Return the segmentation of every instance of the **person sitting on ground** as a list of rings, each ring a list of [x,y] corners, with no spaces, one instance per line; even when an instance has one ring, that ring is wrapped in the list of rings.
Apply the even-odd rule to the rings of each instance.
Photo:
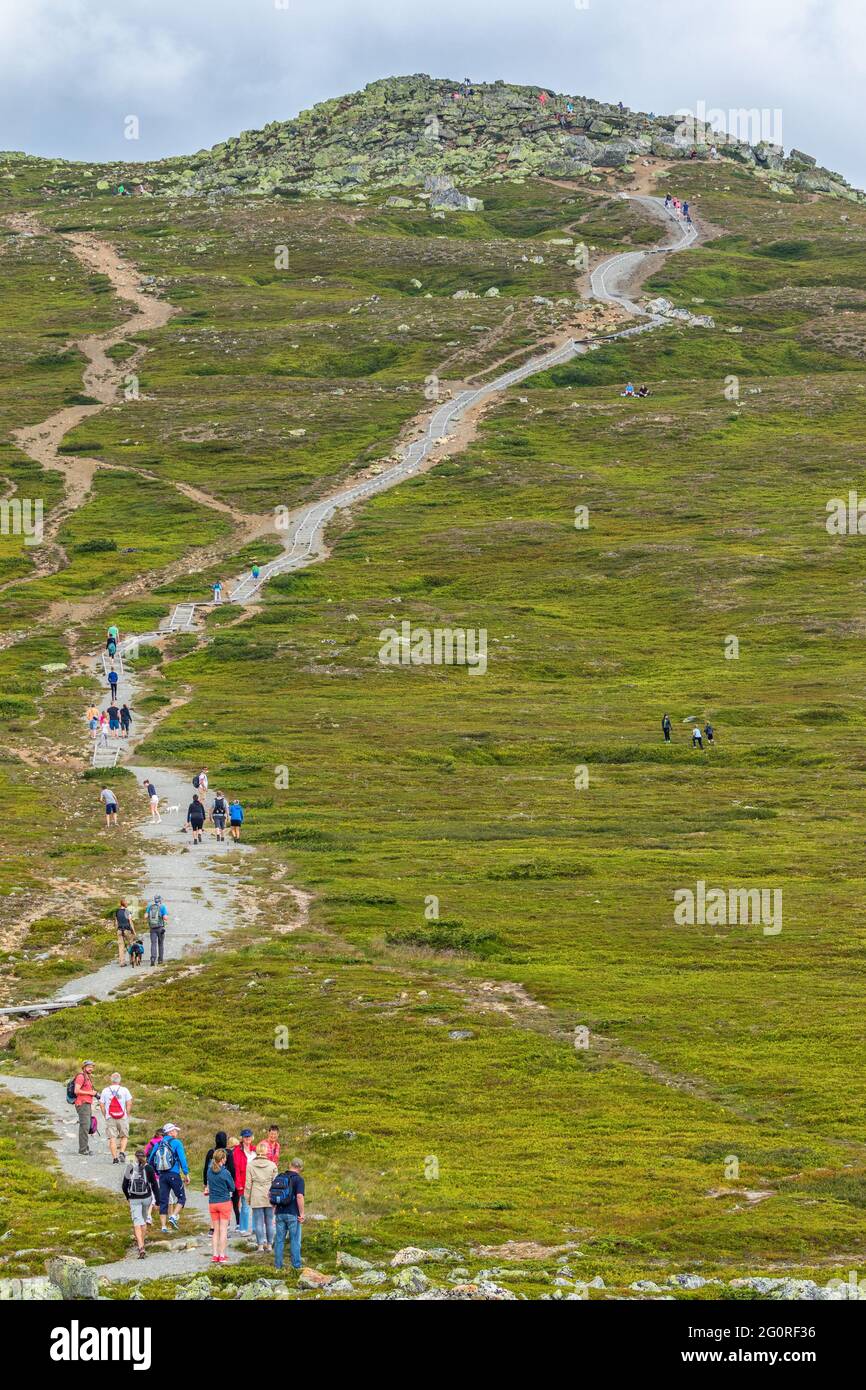
[[[212,1255],[213,1263],[220,1264],[227,1261],[226,1249],[229,1224],[232,1208],[232,1195],[235,1189],[235,1181],[227,1165],[227,1152],[222,1147],[215,1150],[207,1170],[205,1192],[209,1202],[209,1209],[212,1226]]]
[[[633,397],[635,394],[635,389],[633,383],[629,381],[626,385],[624,391],[619,394],[624,397]]]
[[[106,1122],[106,1132],[112,1157],[113,1164],[118,1164],[125,1156],[129,1133],[129,1119],[132,1108],[132,1096],[128,1089],[121,1084],[121,1074],[116,1072],[111,1075],[110,1083],[100,1094],[98,1103]],[[120,1152],[118,1156],[118,1143]]]
[[[188,808],[187,817],[187,823],[192,832],[192,844],[201,844],[203,827],[205,822],[206,815],[204,803],[200,801],[198,793],[193,793],[193,799]]]
[[[651,393],[649,389],[646,385],[642,385],[638,390],[636,394],[641,398],[645,398],[649,397]]]
[[[146,1257],[145,1242],[146,1226],[151,1224],[150,1213],[153,1205],[159,1201],[159,1183],[155,1171],[147,1159],[147,1155],[143,1147],[135,1151],[135,1160],[127,1165],[122,1182],[123,1195],[128,1200],[139,1260]]]

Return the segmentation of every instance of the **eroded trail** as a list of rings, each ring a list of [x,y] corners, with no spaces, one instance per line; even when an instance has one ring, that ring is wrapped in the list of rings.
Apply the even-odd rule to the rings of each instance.
[[[268,579],[326,558],[325,530],[334,515],[425,471],[465,447],[488,403],[517,383],[590,350],[589,340],[566,339],[480,385],[471,387],[418,416],[409,429],[400,460],[386,469],[345,484],[317,502],[297,508],[279,531],[271,518],[241,518],[241,535],[270,533],[282,542],[283,553],[253,576],[238,576],[229,597],[238,604],[251,605]],[[171,769],[130,766],[139,785],[147,775],[171,808],[160,825],[147,822],[144,795],[137,810],[121,806],[122,816],[139,815],[144,851],[143,900],[160,891],[172,914],[166,935],[166,961],[174,964],[217,938],[254,910],[240,893],[237,878],[243,851],[208,837],[204,846],[192,846],[182,829],[192,792],[186,776]],[[14,434],[18,447],[43,466],[63,473],[66,497],[49,519],[49,533],[54,536],[64,517],[85,501],[101,461],[61,455],[58,448],[66,434],[84,419],[120,399],[124,378],[146,349],[141,346],[120,365],[108,356],[109,349],[141,332],[166,325],[176,309],[141,286],[139,274],[112,247],[87,234],[67,233],[63,238],[86,267],[107,275],[119,297],[132,306],[131,316],[109,332],[74,340],[87,361],[82,387],[97,404],[66,408]],[[6,1075],[1,1084],[47,1109],[55,1134],[53,1146],[65,1175],[116,1191],[122,1170],[113,1166],[102,1149],[91,1161],[77,1156],[74,1127],[61,1085],[43,1078]],[[646,257],[690,246],[695,235],[657,200],[641,196],[637,199],[669,225],[669,242],[664,247],[609,258],[593,271],[592,294],[601,301],[621,307],[638,321],[605,337],[624,337],[660,326],[665,320],[649,317],[628,297],[632,278]],[[171,1254],[151,1257],[145,1266],[130,1258],[102,1268],[116,1279],[201,1268],[202,1248],[195,1241],[188,1251],[175,1246]],[[134,973],[114,961],[64,986],[55,998],[86,997],[107,998],[134,980]],[[176,484],[185,495],[223,512],[232,510],[198,489]],[[124,672],[118,696],[135,710],[137,692],[135,680]],[[297,924],[306,919],[310,896],[290,886]],[[135,976],[159,980],[163,973],[144,964]],[[140,634],[138,640],[159,640],[163,633]],[[664,1084],[687,1087],[687,1080],[670,1078]],[[19,218],[18,230],[33,231],[32,226]],[[104,785],[111,786],[111,769],[107,769]],[[136,739],[122,751],[132,754]],[[151,585],[166,581],[162,572]]]

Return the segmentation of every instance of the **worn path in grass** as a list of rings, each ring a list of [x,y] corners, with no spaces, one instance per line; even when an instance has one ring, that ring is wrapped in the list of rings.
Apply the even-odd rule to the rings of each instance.
[[[146,842],[144,899],[160,891],[171,914],[165,940],[167,963],[209,943],[238,921],[243,912],[233,873],[217,870],[217,861],[238,854],[236,847],[216,843],[212,836],[195,848],[181,830],[193,790],[184,777],[169,769],[131,766],[139,786],[147,775],[167,803],[180,809],[163,815],[161,824],[147,822],[147,802],[142,789],[138,832]],[[401,461],[380,473],[339,489],[331,496],[289,514],[288,525],[276,533],[283,543],[283,554],[252,576],[238,577],[229,597],[237,603],[248,604],[271,577],[309,565],[327,555],[324,532],[335,513],[387,490],[432,467],[468,437],[466,433],[491,399],[528,377],[590,350],[590,343],[572,340],[539,354],[481,386],[460,392],[417,423],[421,433],[405,449]],[[78,342],[90,365],[85,374],[85,388],[104,404],[115,399],[123,370],[105,357],[105,349],[136,331],[166,323],[174,310],[136,288],[136,273],[109,249],[89,238],[67,236],[70,245],[86,264],[107,274],[124,298],[132,299],[141,315],[109,333]],[[52,1146],[66,1177],[118,1190],[121,1170],[113,1165],[101,1140],[92,1158],[78,1156],[75,1119],[61,1083],[40,1078],[5,1075],[1,1083],[16,1094],[35,1101],[49,1114],[56,1136]],[[683,249],[695,242],[695,230],[664,209],[661,199],[639,195],[634,199],[670,226],[670,240],[661,247],[609,257],[592,272],[592,295],[623,306],[641,321],[610,336],[616,338],[653,329],[665,321],[645,314],[629,297],[631,282],[648,256]],[[17,433],[18,445],[36,461],[66,473],[65,512],[79,504],[86,495],[97,460],[76,460],[74,466],[56,452],[65,432],[102,405],[59,412],[42,424]],[[207,1251],[201,1246],[194,1250],[152,1254],[146,1262],[131,1257],[99,1268],[117,1280],[183,1273],[204,1267]],[[113,962],[63,987],[56,998],[80,994],[105,1000],[119,987],[146,974],[157,982],[161,973],[145,964],[135,973]],[[124,673],[118,695],[135,707],[135,681]],[[206,1213],[206,1201],[193,1184],[189,1204]],[[124,827],[136,812],[120,803]],[[296,890],[299,912],[304,915],[308,898]],[[109,768],[103,785],[112,786]]]

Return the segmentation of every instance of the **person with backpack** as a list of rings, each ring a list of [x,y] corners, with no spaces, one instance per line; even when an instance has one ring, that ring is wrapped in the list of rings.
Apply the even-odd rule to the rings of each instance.
[[[71,1098],[76,1108],[78,1123],[78,1151],[80,1156],[90,1156],[91,1152],[89,1144],[91,1131],[92,1111],[95,1095],[93,1080],[94,1061],[87,1060],[82,1063],[80,1071],[67,1086],[67,1101]]]
[[[221,792],[217,791],[211,811],[211,815],[215,829],[217,842],[225,842],[225,827],[228,808],[226,801]]]
[[[116,654],[117,648],[117,644],[115,638],[109,637],[106,645],[108,657],[113,660]]]
[[[212,1225],[212,1241],[213,1263],[220,1264],[227,1261],[226,1248],[235,1182],[227,1164],[228,1155],[223,1147],[216,1149],[206,1171],[205,1193],[208,1197],[210,1214]]]
[[[662,720],[662,728],[665,742],[670,744],[671,738],[671,721],[669,715],[665,713]]]
[[[160,895],[156,893],[153,898],[147,905],[145,912],[146,919],[148,923],[150,938],[150,967],[164,963],[164,943],[165,929],[168,913]]]
[[[107,641],[114,640],[116,644],[119,640],[119,630],[116,624],[111,624],[107,630]]]
[[[240,840],[240,833],[244,818],[244,812],[241,803],[236,799],[231,802],[229,809],[229,819],[230,831],[232,838],[236,842]]]
[[[118,962],[121,967],[125,966],[127,962],[126,958],[129,946],[135,935],[130,910],[125,899],[120,899],[119,905],[115,912],[115,916],[117,932]]]
[[[222,600],[222,584],[220,580],[216,580],[212,586],[214,604],[220,604]]]
[[[199,799],[199,793],[193,793],[193,799],[188,808],[187,817],[187,823],[192,832],[192,844],[202,844],[202,833],[206,816],[205,804]]]
[[[167,1234],[167,1221],[176,1230],[179,1224],[179,1215],[168,1215],[170,1197],[174,1196],[178,1206],[182,1209],[186,1203],[185,1187],[190,1181],[187,1159],[177,1126],[171,1122],[163,1126],[162,1136],[151,1151],[150,1160],[159,1180],[159,1208],[162,1233]]]
[[[200,772],[194,775],[192,779],[192,783],[194,791],[199,793],[203,802],[206,803],[206,797],[209,785],[207,768],[202,768]]]
[[[146,1226],[150,1224],[150,1211],[154,1202],[159,1200],[159,1185],[157,1176],[151,1164],[147,1160],[147,1154],[143,1148],[135,1151],[135,1160],[127,1165],[122,1181],[122,1191],[129,1204],[130,1212],[139,1259],[146,1258],[145,1243]]]
[[[129,1134],[129,1119],[132,1107],[132,1096],[128,1089],[121,1085],[121,1074],[116,1072],[111,1075],[109,1086],[105,1087],[99,1097],[99,1106],[106,1121],[106,1131],[113,1164],[117,1164],[125,1157]],[[118,1140],[120,1153],[118,1154]]]
[[[269,1196],[275,1211],[274,1268],[278,1270],[282,1269],[285,1243],[288,1237],[292,1268],[301,1269],[301,1229],[305,1219],[305,1182],[301,1175],[304,1166],[301,1158],[292,1159],[287,1171],[278,1174],[272,1185]]]
[[[252,1226],[258,1252],[271,1252],[274,1240],[274,1215],[269,1196],[271,1186],[278,1173],[277,1164],[268,1156],[268,1145],[265,1140],[258,1144],[255,1154],[247,1164],[244,1193],[245,1202],[252,1214]]]

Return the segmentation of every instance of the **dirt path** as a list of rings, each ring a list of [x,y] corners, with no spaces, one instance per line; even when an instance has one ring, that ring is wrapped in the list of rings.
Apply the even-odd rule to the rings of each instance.
[[[165,940],[167,963],[205,946],[236,923],[243,910],[234,876],[243,851],[208,837],[204,845],[193,847],[181,829],[193,788],[174,770],[127,764],[139,783],[147,775],[174,811],[164,813],[162,824],[149,824],[143,789],[138,804],[119,806],[125,821],[138,816],[145,848],[143,898],[160,891],[171,914]],[[335,514],[427,470],[464,446],[489,401],[524,379],[588,351],[588,344],[569,338],[481,385],[464,389],[415,421],[416,437],[406,444],[401,459],[389,468],[338,488],[330,496],[292,512],[285,530],[275,533],[284,545],[283,555],[265,566],[255,581],[248,575],[236,579],[230,598],[248,606],[270,578],[326,557],[325,528]],[[170,306],[143,293],[136,272],[111,248],[84,234],[66,234],[66,239],[85,264],[108,275],[120,296],[133,304],[136,314],[112,332],[78,341],[89,363],[84,375],[85,390],[101,404],[59,411],[42,424],[17,432],[18,445],[37,461],[64,473],[67,486],[63,515],[85,499],[99,461],[60,457],[58,447],[68,429],[118,397],[121,380],[134,358],[118,366],[106,356],[107,349],[138,331],[166,324],[174,311]],[[101,1154],[88,1160],[78,1156],[73,1117],[60,1082],[3,1074],[0,1084],[46,1108],[55,1130],[54,1150],[66,1177],[117,1190],[120,1170]],[[115,960],[63,987],[55,997],[90,996],[103,999],[147,976],[155,984],[168,969],[144,965],[135,973]],[[620,337],[658,327],[664,320],[649,318],[628,298],[629,283],[620,257],[611,257],[593,272],[602,276],[592,288],[596,297],[640,317],[638,323],[609,336]],[[100,1268],[114,1278],[139,1278],[203,1268],[205,1262],[200,1245],[194,1250],[151,1255],[147,1261],[125,1259]],[[671,225],[672,243],[664,248],[673,252],[692,243],[676,217],[665,212],[659,200],[640,195],[639,201]],[[124,673],[118,695],[134,709],[137,692],[134,680]],[[310,897],[294,889],[300,921],[305,917]],[[637,263],[657,251],[626,253],[632,274]],[[192,1188],[191,1204],[203,1211],[204,1199]],[[110,768],[102,785],[112,787]],[[134,751],[132,739],[123,753]]]

